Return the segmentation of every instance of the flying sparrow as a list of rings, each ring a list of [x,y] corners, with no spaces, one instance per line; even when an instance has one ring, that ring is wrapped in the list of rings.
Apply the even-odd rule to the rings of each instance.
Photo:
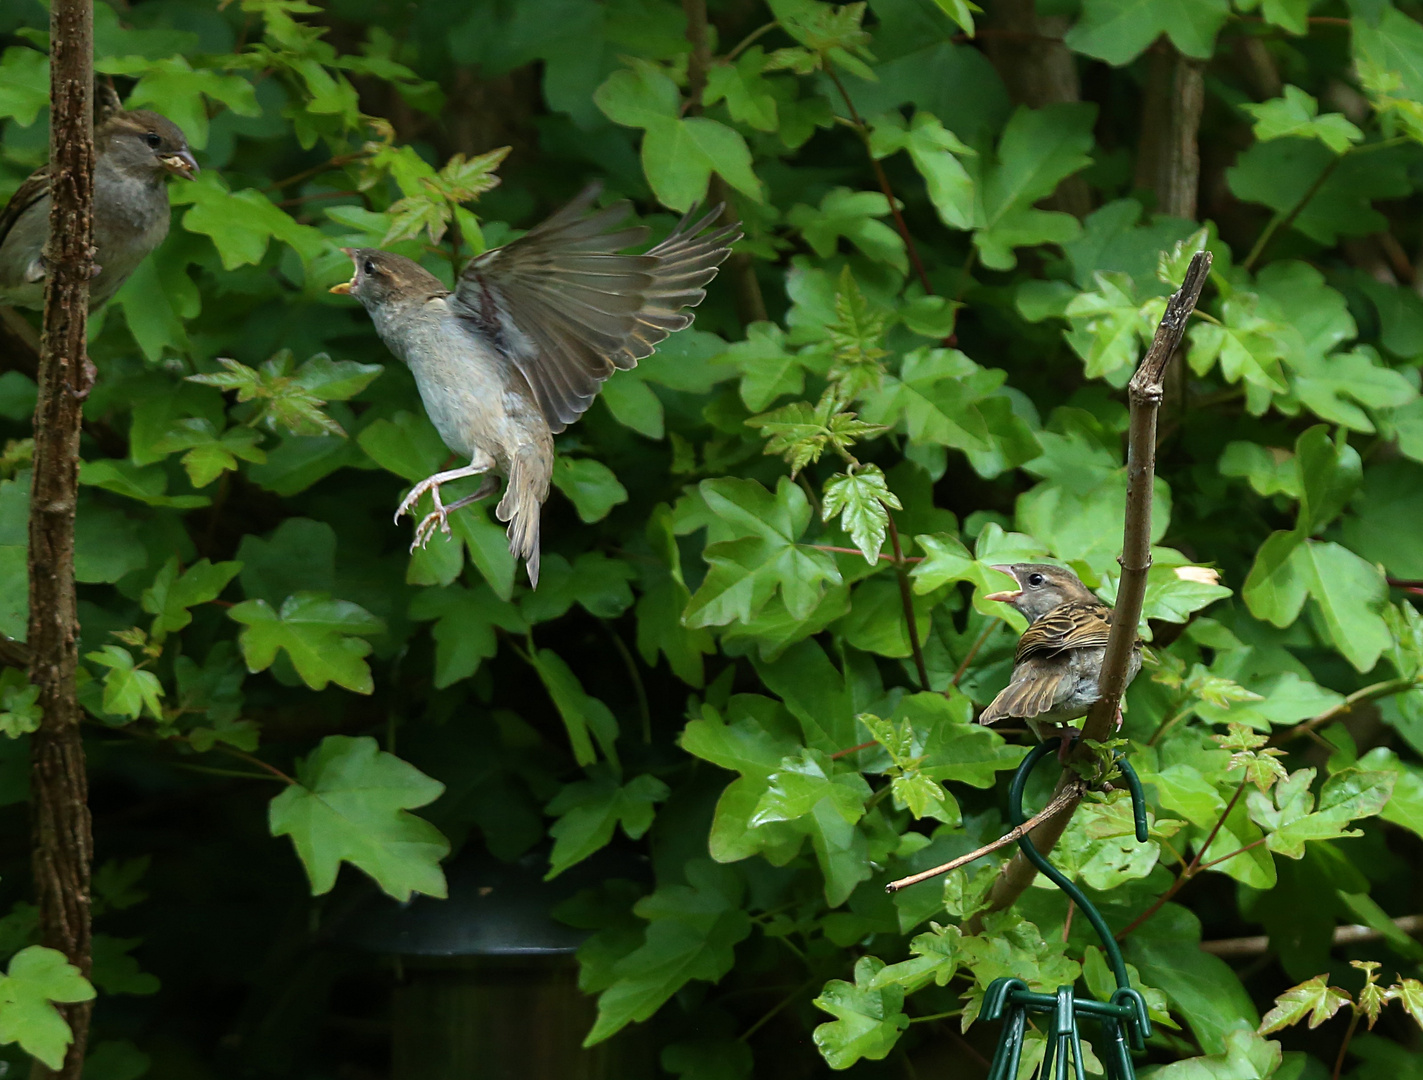
[[[997,695],[978,718],[981,723],[990,724],[1006,717],[1025,719],[1040,739],[1046,737],[1042,725],[1063,725],[1086,714],[1090,705],[1100,698],[1099,679],[1114,610],[1103,603],[1069,569],[1049,564],[1011,564],[992,567],[1015,578],[1019,589],[989,594],[985,599],[1008,603],[1026,617],[1030,623],[1017,644],[1009,685]],[[1135,677],[1141,667],[1141,647],[1137,641],[1129,659],[1127,683]]]
[[[90,286],[90,307],[97,308],[113,296],[136,267],[160,244],[169,231],[170,211],[165,179],[170,173],[190,179],[199,169],[182,131],[168,119],[147,110],[109,112],[95,131],[94,218],[95,275]],[[49,233],[50,173],[45,165],[24,181],[0,213],[0,302],[22,307],[42,308],[46,273],[43,251]]]
[[[495,516],[507,524],[511,553],[525,561],[531,585],[537,586],[539,567],[539,521],[555,463],[553,438],[587,410],[605,379],[649,356],[666,336],[689,325],[709,283],[740,233],[734,224],[705,232],[719,213],[719,206],[697,221],[690,212],[665,240],[639,255],[617,253],[646,239],[647,227],[616,228],[630,212],[625,200],[585,217],[600,189],[595,184],[522,238],[470,260],[452,293],[432,274],[408,258],[374,249],[342,249],[354,260],[354,277],[329,291],[355,296],[365,307],[385,345],[411,369],[427,413],[445,444],[470,464],[430,476],[411,489],[395,513],[397,522],[428,491],[435,507],[416,527],[412,551],[426,543],[437,526],[449,534],[448,513],[492,493],[499,484],[488,475],[475,492],[446,506],[441,500],[441,484],[495,471],[507,479]]]

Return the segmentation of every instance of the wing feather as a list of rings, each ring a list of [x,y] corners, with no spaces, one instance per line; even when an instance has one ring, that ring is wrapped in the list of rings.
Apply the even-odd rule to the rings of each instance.
[[[1074,602],[1063,604],[1044,615],[1029,626],[1020,639],[1015,654],[1015,663],[1031,658],[1052,656],[1073,649],[1105,647],[1110,633],[1112,609],[1096,602]]]
[[[449,301],[454,312],[495,337],[525,377],[553,433],[561,431],[587,409],[603,383],[615,370],[632,368],[671,333],[691,325],[693,308],[705,298],[705,289],[741,232],[736,225],[713,228],[720,207],[697,219],[689,212],[668,237],[641,255],[620,254],[621,249],[643,242],[649,230],[642,226],[619,228],[631,209],[625,200],[589,214],[600,189],[595,184],[523,237],[470,261]]]

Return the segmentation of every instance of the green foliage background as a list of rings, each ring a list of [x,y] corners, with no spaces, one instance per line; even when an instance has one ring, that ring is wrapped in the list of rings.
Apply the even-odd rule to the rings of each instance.
[[[94,323],[77,554],[99,857],[94,1077],[380,1076],[381,1037],[350,1033],[383,1008],[390,977],[312,941],[339,890],[444,895],[443,858],[465,845],[563,872],[610,845],[646,853],[649,873],[582,892],[561,914],[594,932],[580,953],[582,989],[598,998],[590,1044],[645,1021],[664,1070],[698,1080],[824,1072],[979,1075],[996,1033],[973,1023],[985,984],[1002,973],[1105,993],[1109,978],[1084,921],[1042,883],[974,935],[964,929],[1001,857],[888,897],[885,882],[973,849],[1002,831],[1005,782],[1029,736],[971,723],[1007,677],[1013,643],[990,564],[1051,555],[1112,598],[1124,500],[1124,385],[1192,251],[1209,245],[1216,264],[1164,411],[1145,633],[1156,657],[1131,688],[1123,735],[1151,799],[1152,842],[1137,846],[1120,800],[1084,805],[1055,856],[1116,926],[1159,1023],[1148,1056],[1169,1077],[1320,1077],[1335,1060],[1345,1023],[1254,1035],[1273,1000],[1289,988],[1321,1019],[1344,1003],[1329,982],[1381,1004],[1349,959],[1377,959],[1397,1001],[1343,1062],[1361,1080],[1416,1074],[1422,948],[1389,921],[1416,911],[1423,809],[1423,627],[1409,583],[1423,577],[1423,302],[1416,287],[1423,161],[1423,33],[1418,6],[1377,0],[1051,0],[1040,15],[1076,58],[1084,99],[1030,107],[1011,99],[1010,19],[957,0],[882,0],[836,8],[816,0],[712,0],[706,73],[689,62],[688,11],[670,0],[331,0],[100,0],[95,61],[127,97],[185,127],[204,172],[172,187],[174,232]],[[549,213],[595,176],[661,232],[712,186],[748,233],[689,330],[609,385],[583,421],[561,437],[540,590],[528,591],[484,506],[416,555],[389,516],[405,486],[447,461],[407,372],[384,352],[359,307],[326,291],[350,272],[339,246],[387,245],[442,274]],[[0,1036],[51,1060],[65,1041],[45,1003],[88,992],[30,943],[25,774],[34,692],[13,669],[0,679],[2,949],[17,956],[0,988]],[[1150,69],[1164,51],[1204,70],[1200,221],[1164,216],[1134,178],[1159,116],[1143,108]],[[37,0],[0,7],[0,196],[46,155],[46,12]],[[31,378],[0,356],[0,633],[23,636]],[[1227,963],[1199,942],[1262,932],[1269,954]],[[1331,949],[1334,926],[1361,921],[1383,939]],[[900,582],[906,580],[928,686],[922,686]],[[1218,567],[1222,586],[1175,573],[1189,564]],[[1250,731],[1283,743],[1279,767]]]

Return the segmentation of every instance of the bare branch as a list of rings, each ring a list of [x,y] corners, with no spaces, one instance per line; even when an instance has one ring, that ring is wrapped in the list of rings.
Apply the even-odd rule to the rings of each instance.
[[[59,951],[87,977],[91,968],[90,882],[92,843],[80,709],[76,694],[78,626],[74,577],[74,533],[82,401],[88,393],[92,369],[86,354],[87,311],[92,267],[93,148],[92,0],[53,0],[50,12],[51,80],[50,170],[52,199],[45,257],[48,268],[34,426],[34,464],[29,509],[29,615],[27,631],[31,681],[38,689],[43,719],[31,742],[32,861],[42,944]],[[83,1068],[91,1003],[57,1005],[74,1036],[58,1071],[36,1062],[31,1077],[79,1080]]]
[[[1212,258],[1208,251],[1200,251],[1192,258],[1181,287],[1170,299],[1151,345],[1129,385],[1130,417],[1123,552],[1119,560],[1122,570],[1111,629],[1100,676],[1101,696],[1088,713],[1078,749],[1089,740],[1103,741],[1111,735],[1126,683],[1128,663],[1137,635],[1149,569],[1152,496],[1154,481],[1157,412],[1164,394],[1163,385],[1166,367],[1179,346],[1209,274]],[[1012,905],[1034,878],[1037,870],[1019,853],[1006,864],[990,893],[987,911],[999,911]],[[1071,811],[1054,817],[1031,832],[1034,845],[1045,855],[1051,851],[1070,821]],[[1054,799],[1076,780],[1075,775],[1065,768],[1055,791]],[[972,934],[982,928],[977,916],[965,925]]]
[[[1262,956],[1272,951],[1269,935],[1243,937],[1205,941],[1200,944],[1201,950],[1223,958],[1232,959]],[[1330,940],[1333,946],[1364,943],[1385,938],[1385,932],[1362,924],[1337,925]],[[1395,927],[1404,933],[1412,935],[1423,931],[1423,915],[1410,915],[1392,920]]]

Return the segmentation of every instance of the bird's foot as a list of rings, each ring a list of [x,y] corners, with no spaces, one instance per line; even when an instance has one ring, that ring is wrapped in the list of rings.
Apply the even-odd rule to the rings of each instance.
[[[1122,728],[1124,722],[1122,710],[1120,703],[1118,703],[1116,710],[1114,722],[1114,731],[1119,733]]]
[[[1069,725],[1065,724],[1060,726],[1058,733],[1060,738],[1057,754],[1059,762],[1065,766],[1071,755],[1077,739],[1080,735],[1080,730]]]
[[[400,504],[394,516],[396,523],[404,515],[412,512],[414,507],[425,493],[429,491],[434,507],[433,511],[422,519],[417,526],[410,550],[412,552],[426,545],[437,527],[448,536],[451,532],[448,520],[448,512],[440,497],[440,489],[441,481],[434,476],[417,484]]]

